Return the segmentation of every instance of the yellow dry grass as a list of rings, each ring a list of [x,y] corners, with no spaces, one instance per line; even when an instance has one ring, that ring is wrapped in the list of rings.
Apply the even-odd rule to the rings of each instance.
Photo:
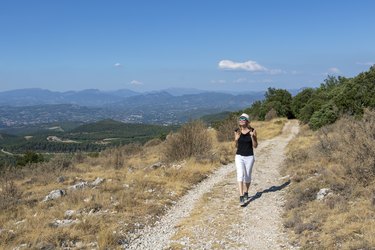
[[[153,142],[143,147],[138,148],[129,146],[110,150],[100,153],[98,157],[84,157],[77,162],[72,161],[72,165],[64,170],[48,169],[48,164],[25,171],[14,177],[15,191],[21,195],[19,200],[2,209],[0,213],[0,248],[9,249],[25,244],[30,248],[40,248],[49,244],[59,248],[63,246],[73,247],[78,241],[85,245],[91,244],[91,248],[117,248],[121,242],[126,242],[129,232],[153,223],[164,213],[167,207],[171,205],[191,187],[205,178],[222,164],[228,163],[232,160],[234,152],[233,143],[229,142],[219,143],[216,138],[216,130],[210,129],[206,132],[212,139],[212,156],[206,159],[196,159],[192,158],[154,168],[150,166],[161,161],[163,144],[159,142]],[[258,130],[259,135],[268,137],[280,133],[284,120],[267,123],[254,123]],[[96,187],[90,187],[80,190],[71,191],[68,187],[82,181],[93,182],[98,177],[106,180]],[[67,195],[55,200],[42,202],[43,198],[51,191],[56,189],[62,189],[67,190]],[[51,225],[56,219],[60,220],[67,219],[76,220],[76,223],[63,227],[58,227]],[[70,216],[65,215],[66,210],[75,210],[74,214]],[[0,195],[8,202],[6,195],[2,190]],[[59,176],[65,177],[61,183],[56,180]],[[1,179],[1,183],[5,184],[5,179]],[[274,132],[266,132],[267,129]]]
[[[269,121],[252,121],[250,125],[256,129],[259,140],[264,140],[272,138],[277,136],[281,134],[283,126],[284,126],[287,121],[287,119],[283,118],[276,118]]]
[[[331,127],[325,128],[321,131],[313,132],[306,127],[302,127],[299,136],[288,145],[288,158],[283,172],[291,176],[292,183],[288,188],[284,226],[290,229],[290,240],[304,249],[375,249],[375,180],[369,181],[368,176],[373,176],[374,172],[361,172],[356,169],[367,169],[365,164],[371,164],[370,159],[374,157],[369,153],[367,159],[357,160],[358,164],[347,157],[348,153],[341,150],[343,143],[354,159],[359,154],[363,159],[362,152],[358,148],[364,144],[368,147],[374,147],[373,141],[358,140],[355,138],[365,138],[370,125],[365,122],[348,120],[343,119]],[[330,194],[320,201],[316,199],[317,192],[323,188],[330,188]],[[355,128],[356,137],[346,142],[347,133],[345,130],[349,123],[351,128]],[[345,166],[345,162],[349,162],[351,166]]]

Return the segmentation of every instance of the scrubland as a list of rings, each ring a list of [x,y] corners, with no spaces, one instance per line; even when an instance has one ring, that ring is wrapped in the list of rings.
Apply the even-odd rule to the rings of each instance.
[[[284,226],[289,229],[292,241],[304,249],[375,249],[375,243],[375,112],[366,110],[363,118],[346,117],[342,118],[334,124],[322,128],[316,132],[312,132],[306,125],[302,127],[299,136],[288,145],[288,155],[283,173],[290,176],[292,180],[287,193],[284,221]],[[323,188],[326,192],[317,200],[317,194]]]
[[[79,248],[115,249],[128,242],[131,233],[148,225],[152,225],[172,205],[191,188],[209,175],[223,164],[229,164],[234,157],[233,142],[218,140],[219,132],[211,128],[206,128],[202,122],[192,121],[183,126],[178,132],[168,135],[165,141],[154,139],[143,145],[131,144],[116,148],[108,149],[98,154],[79,153],[71,155],[57,155],[48,162],[29,165],[22,168],[7,169],[1,173],[0,182],[0,248],[11,249],[18,247],[18,249]],[[271,138],[280,134],[286,119],[278,119],[266,122],[253,122],[252,125],[257,129],[259,140]],[[58,198],[43,201],[52,190],[62,190],[65,194]],[[89,184],[98,179],[103,180],[96,184]],[[233,126],[228,133],[233,134]],[[72,187],[81,183],[81,187]]]

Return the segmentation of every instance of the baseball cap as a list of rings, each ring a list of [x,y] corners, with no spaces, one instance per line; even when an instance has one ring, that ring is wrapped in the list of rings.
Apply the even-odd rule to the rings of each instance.
[[[245,113],[243,113],[242,115],[241,113],[240,120],[242,118],[243,119],[247,119],[245,120],[249,121],[249,115]]]

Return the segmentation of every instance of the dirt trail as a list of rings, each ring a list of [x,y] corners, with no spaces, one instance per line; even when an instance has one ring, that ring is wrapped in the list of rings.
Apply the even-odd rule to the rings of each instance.
[[[253,171],[253,180],[249,194],[253,197],[246,207],[240,207],[234,164],[230,164],[219,169],[211,176],[186,194],[154,227],[143,230],[126,248],[133,249],[267,249],[291,249],[286,236],[283,231],[281,214],[284,204],[284,193],[289,183],[287,178],[281,178],[279,171],[285,157],[284,150],[289,141],[299,132],[298,121],[290,121],[285,125],[281,135],[270,140],[262,141],[255,151],[256,160]]]

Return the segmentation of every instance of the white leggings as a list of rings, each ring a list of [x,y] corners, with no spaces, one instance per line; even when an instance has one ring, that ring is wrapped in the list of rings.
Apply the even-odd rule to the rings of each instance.
[[[246,156],[236,155],[235,158],[235,163],[237,171],[237,181],[240,182],[251,183],[251,178],[252,170],[255,160],[254,156]]]

